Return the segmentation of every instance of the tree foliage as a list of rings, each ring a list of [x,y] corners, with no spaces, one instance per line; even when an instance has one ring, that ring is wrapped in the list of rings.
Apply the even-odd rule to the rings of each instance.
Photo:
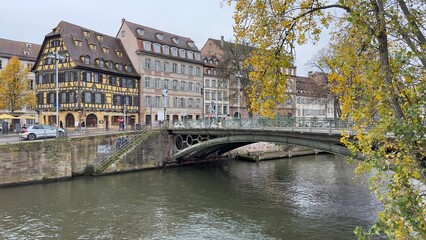
[[[377,223],[366,232],[358,228],[355,232],[359,238],[367,238],[376,233],[386,234],[390,239],[426,239],[426,195],[415,182],[425,183],[425,170],[423,166],[426,153],[426,130],[425,125],[426,87],[425,56],[426,40],[424,36],[426,15],[426,5],[424,0],[340,0],[336,1],[306,0],[240,0],[236,3],[235,24],[235,33],[238,40],[244,39],[255,44],[257,49],[253,55],[246,63],[252,65],[255,69],[250,78],[254,81],[250,97],[253,98],[253,110],[274,111],[274,102],[282,97],[287,81],[287,76],[283,70],[294,62],[294,45],[318,41],[323,28],[333,26],[330,44],[331,53],[326,60],[330,67],[329,78],[331,89],[338,97],[342,105],[342,117],[353,119],[356,136],[343,136],[342,141],[351,150],[364,159],[357,169],[357,173],[374,172],[370,185],[372,190],[384,205],[383,211],[379,213]]]
[[[28,75],[29,70],[23,66],[17,57],[12,57],[4,70],[0,71],[0,109],[8,110],[12,113],[25,107],[33,107],[35,103],[35,95],[34,91],[31,91],[29,82]]]

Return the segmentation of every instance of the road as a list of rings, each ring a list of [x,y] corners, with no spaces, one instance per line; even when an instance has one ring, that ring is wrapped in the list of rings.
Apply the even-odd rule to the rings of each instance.
[[[85,132],[70,130],[67,131],[67,137],[74,138],[72,137],[89,136],[98,135],[119,133],[119,131],[117,130],[107,131],[95,129],[97,130],[94,130],[90,129]],[[24,139],[20,138],[20,134],[15,133],[5,134],[1,134],[0,132],[0,144],[15,143],[23,141],[29,141]],[[36,140],[34,141],[38,141],[40,140]]]

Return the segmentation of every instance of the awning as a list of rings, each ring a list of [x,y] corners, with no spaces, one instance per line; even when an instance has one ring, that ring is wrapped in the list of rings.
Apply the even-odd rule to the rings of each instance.
[[[0,119],[17,119],[17,117],[11,116],[13,115],[5,114],[1,114],[0,117]]]

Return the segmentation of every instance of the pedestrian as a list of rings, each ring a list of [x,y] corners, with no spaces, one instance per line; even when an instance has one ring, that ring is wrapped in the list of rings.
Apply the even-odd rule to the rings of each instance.
[[[81,127],[81,132],[84,132],[85,130],[85,126],[86,128],[85,124],[84,120],[83,122],[82,120]]]
[[[64,129],[63,128],[63,123],[64,122],[60,121],[60,128]]]

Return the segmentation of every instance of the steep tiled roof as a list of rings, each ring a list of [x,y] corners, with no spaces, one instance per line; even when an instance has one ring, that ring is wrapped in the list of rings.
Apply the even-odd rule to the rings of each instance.
[[[322,91],[322,87],[317,85],[313,78],[309,77],[303,77],[297,76],[296,79],[296,87],[297,95],[312,95],[313,93],[317,93],[318,91]]]
[[[46,36],[46,39],[58,35],[61,37],[71,58],[77,66],[88,68],[95,68],[103,71],[114,72],[120,74],[139,76],[136,72],[130,60],[120,39],[110,36],[76,25],[63,21],[61,21],[53,31]],[[105,61],[113,61],[114,63],[121,63],[124,65],[132,66],[132,70],[129,74],[126,70],[120,71],[116,69],[111,69],[99,67],[95,62],[95,59],[102,59]],[[81,60],[81,56],[90,56],[90,64],[86,64]],[[75,40],[82,41],[82,46],[78,46],[75,44]],[[90,44],[96,45],[96,50],[91,49]],[[104,52],[103,48],[109,48],[109,53]],[[90,36],[85,36],[84,32],[90,33]],[[116,51],[122,52],[121,58]],[[102,36],[102,40],[98,40],[98,36]]]
[[[3,57],[9,58],[13,56],[17,56],[20,60],[32,61],[33,63],[36,59],[42,45],[30,43],[17,41],[16,41],[5,39],[0,38],[0,56]]]
[[[189,51],[199,52],[199,50],[192,39],[174,34],[166,32],[152,28],[142,25],[123,20],[123,24],[126,23],[131,30],[135,37],[141,40],[146,40],[152,42],[160,43],[172,47],[176,47],[182,49],[191,50]],[[138,28],[143,30],[143,35],[141,35],[137,32]],[[162,40],[157,37],[156,38],[156,34],[162,34]],[[174,38],[179,39],[178,44],[172,40]],[[192,42],[193,46],[187,44]]]

